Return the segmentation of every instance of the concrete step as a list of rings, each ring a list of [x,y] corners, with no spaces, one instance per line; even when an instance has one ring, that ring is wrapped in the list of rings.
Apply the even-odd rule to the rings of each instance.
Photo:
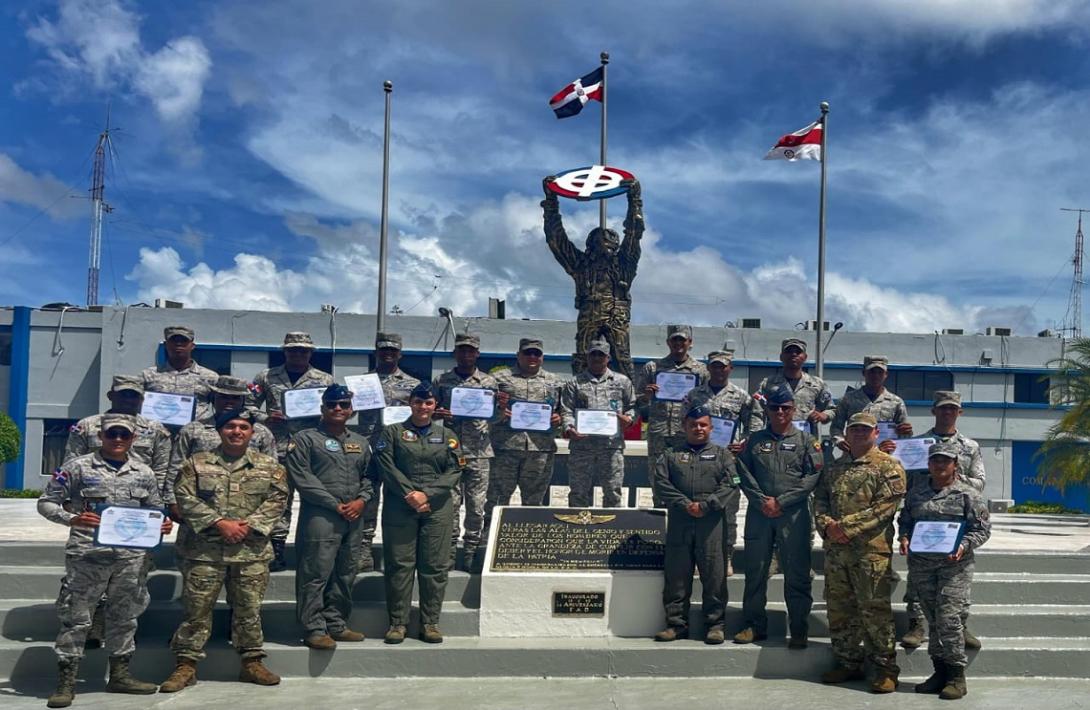
[[[1003,637],[1039,637],[1062,638],[1090,637],[1090,606],[1060,605],[1040,605],[1032,606],[974,605],[971,611],[971,629],[980,638]],[[56,612],[53,603],[36,600],[10,600],[0,602],[0,637],[17,641],[53,641],[58,630]],[[138,638],[153,643],[155,639],[169,639],[182,620],[182,605],[176,601],[155,601],[139,619]],[[269,601],[264,603],[262,612],[263,626],[268,640],[284,643],[298,642],[300,636],[293,602]],[[449,636],[477,636],[479,632],[479,610],[468,608],[457,602],[446,602],[443,609],[442,628]],[[349,625],[371,637],[380,637],[388,625],[385,605],[381,603],[356,603]],[[787,615],[784,603],[769,603],[768,608],[769,632],[773,637],[786,635]],[[809,620],[810,634],[815,637],[828,636],[828,624],[823,602],[817,602]],[[227,605],[221,601],[214,615],[213,635],[226,638],[228,631]],[[725,626],[731,634],[741,628],[745,620],[738,603],[727,608]],[[690,614],[690,627],[695,635],[704,633],[700,603],[693,603]],[[898,636],[907,629],[908,622],[901,603],[894,604]],[[418,611],[414,608],[412,624],[416,624]]]
[[[779,639],[746,646],[707,646],[696,640],[659,644],[647,639],[516,639],[451,638],[438,647],[412,639],[399,646],[389,647],[376,640],[341,646],[335,651],[314,651],[300,645],[267,643],[268,666],[283,676],[372,677],[742,677],[815,679],[834,664],[827,641],[814,639],[807,650],[789,651]],[[970,676],[1090,678],[1090,639],[1026,639],[990,638],[984,651],[970,654]],[[55,655],[50,644],[0,641],[0,678],[18,682],[56,677]],[[199,665],[199,678],[206,680],[235,680],[239,664],[234,650],[220,641],[208,645],[208,658]],[[135,673],[149,679],[164,679],[173,667],[174,657],[166,646],[146,644],[138,648],[132,665]],[[925,650],[910,652],[898,651],[898,662],[906,679],[929,675],[932,666]],[[106,652],[98,650],[89,652],[80,669],[81,677],[101,680],[106,671]]]

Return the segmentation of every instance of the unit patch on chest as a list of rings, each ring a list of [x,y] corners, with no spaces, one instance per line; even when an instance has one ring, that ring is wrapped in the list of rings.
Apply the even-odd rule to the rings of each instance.
[[[759,453],[770,453],[773,449],[773,442],[762,442],[758,448]]]
[[[327,438],[324,443],[326,449],[331,452],[337,452],[341,450],[340,443],[336,440],[331,438]]]
[[[797,447],[797,443],[793,443],[783,442],[780,446],[781,450],[788,451],[794,451]]]
[[[706,460],[715,460],[716,456],[714,452],[705,452],[700,454],[699,459],[703,461]]]
[[[442,436],[430,436],[427,441],[431,444],[442,444],[444,441]]]
[[[410,442],[416,441],[418,439],[418,435],[414,432],[409,430],[403,430],[401,433],[401,438],[403,441]]]
[[[691,460],[691,454],[688,452],[684,452],[680,454],[679,459],[681,463],[689,463]]]
[[[362,453],[362,446],[358,443],[346,443],[344,448],[346,453]]]

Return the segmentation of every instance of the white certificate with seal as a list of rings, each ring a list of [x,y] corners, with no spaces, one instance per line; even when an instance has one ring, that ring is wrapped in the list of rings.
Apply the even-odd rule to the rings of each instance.
[[[489,419],[495,414],[495,391],[485,388],[461,387],[454,387],[451,391],[450,411],[454,416],[479,419]]]
[[[544,402],[520,401],[511,401],[510,406],[511,413],[510,422],[510,428],[517,430],[540,431],[548,431],[551,427],[552,406]]]
[[[149,549],[158,546],[162,539],[161,527],[164,520],[164,514],[161,510],[118,506],[107,506],[100,513],[100,524],[96,530],[95,537],[96,545]]]
[[[725,447],[733,443],[734,434],[737,424],[737,420],[721,417],[711,416],[712,430],[710,438],[710,442],[721,447]]]
[[[183,426],[191,422],[193,417],[196,398],[192,395],[173,394],[147,391],[145,392],[141,413],[144,417],[158,421],[165,425]]]
[[[411,407],[406,405],[399,405],[395,406],[387,406],[382,411],[382,421],[384,426],[403,422],[409,419],[411,415]]]
[[[878,441],[893,440],[899,439],[896,431],[897,423],[890,421],[879,421],[877,425],[878,433]]]
[[[962,521],[918,521],[914,524],[909,547],[910,552],[952,555],[961,541],[961,535],[964,525]]]
[[[619,421],[616,412],[611,410],[575,409],[575,426],[577,434],[612,437],[617,435],[619,431]]]
[[[928,450],[935,442],[935,438],[924,438],[922,439],[898,439],[895,443],[896,447],[891,455],[898,460],[906,471],[913,470],[928,470]]]
[[[385,397],[378,374],[373,373],[362,375],[345,376],[345,383],[349,390],[353,392],[353,410],[358,411],[380,409],[386,406]]]
[[[289,389],[284,391],[282,396],[283,412],[288,419],[306,417],[315,417],[321,415],[321,397],[326,388],[325,387],[313,388]]]
[[[681,401],[697,384],[697,376],[691,373],[681,372],[657,372],[655,382],[659,389],[655,394],[655,399],[667,401]]]

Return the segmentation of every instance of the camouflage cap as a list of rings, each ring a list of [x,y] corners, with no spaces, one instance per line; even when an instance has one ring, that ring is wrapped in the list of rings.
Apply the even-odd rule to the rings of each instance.
[[[713,351],[707,354],[707,361],[709,365],[716,362],[721,363],[728,366],[732,365],[733,359],[733,351]]]
[[[396,333],[386,333],[380,332],[376,334],[375,345],[376,349],[389,348],[393,348],[398,350],[402,350],[402,337]]]
[[[801,352],[806,353],[808,345],[806,341],[802,339],[793,337],[784,339],[781,343],[781,353],[792,347],[796,347],[801,350]]]
[[[866,371],[876,367],[888,371],[888,358],[884,356],[879,356],[874,355],[870,356],[865,356],[863,362],[863,370]]]
[[[959,392],[946,390],[936,390],[933,395],[933,408],[948,405],[954,405],[960,408],[962,400]]]
[[[536,338],[521,338],[519,344],[518,352],[521,353],[529,349],[536,349],[544,353],[543,340]]]
[[[956,460],[960,454],[959,447],[952,441],[940,441],[931,445],[928,450],[928,459],[938,456],[944,456]]]
[[[590,342],[587,349],[587,353],[596,352],[602,353],[608,356],[610,353],[610,347],[608,342],[603,339],[595,339]]]
[[[289,332],[285,334],[282,349],[295,348],[315,349],[316,347],[310,334],[306,332],[297,331],[295,332]]]
[[[469,346],[479,350],[480,348],[480,339],[478,335],[467,333],[460,333],[455,335],[455,340],[454,347],[456,348],[460,346]]]
[[[848,421],[847,426],[849,428],[853,426],[865,426],[871,428],[877,428],[877,420],[874,415],[866,412],[859,412],[851,416]]]
[[[229,396],[246,396],[249,392],[249,383],[243,378],[235,377],[227,375],[221,375],[209,388],[212,392]]]
[[[133,391],[143,394],[145,391],[141,377],[126,375],[115,375],[112,379],[110,392]]]
[[[195,333],[193,329],[187,326],[178,325],[164,327],[164,340],[168,340],[174,336],[182,336],[191,341],[195,340]]]
[[[692,329],[690,325],[680,324],[672,324],[667,326],[667,339],[669,340],[677,337],[681,337],[692,340]]]
[[[137,422],[135,416],[117,413],[105,413],[100,420],[100,429],[104,432],[116,427],[124,428],[130,432],[135,432],[137,428]]]

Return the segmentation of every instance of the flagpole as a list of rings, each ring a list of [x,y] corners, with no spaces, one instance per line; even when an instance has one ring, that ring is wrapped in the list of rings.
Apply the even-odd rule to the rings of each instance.
[[[377,308],[376,333],[385,331],[386,294],[388,214],[389,172],[390,137],[391,98],[393,83],[388,80],[383,83],[385,95],[385,112],[383,158],[383,174],[380,233],[378,300]]]
[[[824,293],[826,238],[826,184],[827,162],[827,117],[829,110],[829,104],[823,100],[820,104],[822,129],[821,140],[821,167],[820,190],[819,223],[819,240],[817,298],[816,351],[816,373],[819,378],[823,377],[823,370],[824,360],[822,343],[824,323]]]
[[[609,53],[603,51],[600,55],[602,70],[602,82],[601,86],[602,98],[600,144],[600,165],[607,166],[607,69],[609,61]],[[607,225],[606,199],[599,200],[600,215],[600,228],[604,230]]]

